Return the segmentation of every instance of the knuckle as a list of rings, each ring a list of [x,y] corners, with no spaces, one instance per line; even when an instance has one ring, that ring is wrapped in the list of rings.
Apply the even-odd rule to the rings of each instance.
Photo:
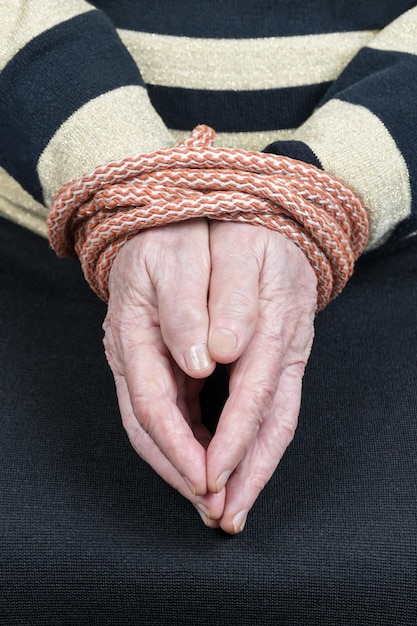
[[[154,397],[150,398],[147,394],[147,389],[143,394],[136,390],[130,394],[130,399],[133,412],[141,428],[154,442],[159,441],[170,441],[172,445],[172,430],[170,420],[166,419],[167,413],[167,404],[163,399]]]
[[[103,338],[103,344],[106,356],[109,361],[109,357],[113,358],[114,348],[112,340],[111,340],[109,335],[105,335]]]
[[[145,433],[151,437],[154,426],[152,418],[152,412],[148,406],[146,402],[143,402],[143,397],[136,392],[130,396],[131,403],[133,412],[138,422]]]
[[[135,428],[135,429],[130,428],[129,425],[124,424],[125,429],[129,439],[131,445],[135,451],[142,459],[146,459],[146,448],[149,443],[145,432]]]
[[[281,432],[284,436],[284,440],[287,446],[294,439],[297,427],[297,419],[291,420],[285,419],[280,423],[279,428]]]
[[[239,289],[233,289],[220,297],[214,305],[215,313],[219,316],[224,316],[243,321],[252,323],[255,322],[258,316],[258,300],[250,293],[245,293]]]
[[[188,306],[186,307],[176,308],[175,314],[172,318],[171,323],[172,327],[175,331],[184,332],[184,331],[188,332],[190,329],[199,328],[206,325],[208,320],[207,312],[198,306]]]
[[[257,492],[255,493],[260,493],[265,487],[270,477],[264,474],[266,473],[260,469],[259,470],[255,470],[251,476],[250,480],[252,488]]]
[[[102,342],[103,342],[104,350],[107,361],[115,377],[119,375],[124,376],[124,370],[123,366],[119,357],[119,353],[117,349],[113,334],[109,325],[104,326],[103,323],[103,327],[105,331]]]
[[[275,394],[275,389],[269,384],[263,383],[259,383],[247,394],[246,403],[247,411],[251,416],[252,421],[256,424],[258,429],[259,429],[262,424],[272,405]]]
[[[235,458],[239,461],[244,458],[247,452],[252,436],[252,432],[253,424],[252,428],[248,428],[246,434],[244,429],[241,430],[239,438],[235,436],[233,443],[233,450]]]
[[[107,313],[102,325],[102,327],[103,331],[107,334],[111,329],[111,319],[109,313]]]

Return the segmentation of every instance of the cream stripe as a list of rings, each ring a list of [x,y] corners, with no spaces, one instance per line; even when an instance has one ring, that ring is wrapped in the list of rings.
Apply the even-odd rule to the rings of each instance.
[[[386,51],[392,51],[408,53],[417,55],[417,8],[413,8],[403,14],[389,25],[377,36],[368,45],[368,47]]]
[[[370,222],[370,235],[368,250],[381,245],[388,237],[399,223],[411,213],[411,190],[408,170],[404,159],[387,129],[377,117],[364,107],[335,99],[330,101],[316,111],[310,119],[294,133],[294,138],[306,142],[318,157],[325,170],[341,179],[350,186],[360,195],[367,209]]]
[[[217,146],[250,150],[262,151],[267,145],[275,141],[289,139],[295,131],[291,129],[269,131],[249,132],[223,133],[216,133],[216,138],[215,145]],[[186,139],[190,134],[192,129],[185,131],[174,130],[170,129],[172,135],[178,143]]]
[[[88,102],[65,121],[49,142],[39,159],[37,169],[44,193],[45,203],[49,206],[55,194],[64,183],[82,175],[99,165],[114,159],[122,158],[130,154],[152,151],[159,148],[175,145],[174,140],[151,105],[146,90],[139,86],[125,86],[102,95]]]
[[[1,0],[1,11],[2,31],[0,41],[0,72],[14,55],[35,37],[62,22],[88,11],[94,10],[92,6],[82,0],[70,0],[50,2],[39,2],[39,0]]]
[[[25,227],[41,235],[46,237],[46,222],[47,210],[45,206],[35,201],[33,197],[29,194],[2,168],[0,168],[0,215]]]
[[[139,67],[144,81],[149,84],[199,89],[234,90],[251,90],[281,88],[319,83],[334,80],[362,46],[366,45],[374,35],[374,31],[367,31],[275,38],[243,39],[204,39],[180,37],[123,30],[117,31]]]

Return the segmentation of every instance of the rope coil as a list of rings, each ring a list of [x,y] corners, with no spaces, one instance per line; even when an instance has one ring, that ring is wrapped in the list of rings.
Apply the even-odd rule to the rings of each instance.
[[[199,217],[256,224],[282,232],[304,251],[318,278],[318,310],[323,309],[329,301],[340,293],[353,271],[354,262],[364,251],[368,237],[368,222],[366,212],[358,196],[340,180],[313,166],[287,157],[241,150],[214,147],[215,132],[209,127],[199,124],[185,142],[176,147],[114,161],[97,168],[90,173],[63,186],[53,201],[47,223],[50,244],[58,256],[79,256],[85,277],[93,289],[103,300],[108,301],[108,279],[111,267],[119,249],[133,236],[144,229]]]

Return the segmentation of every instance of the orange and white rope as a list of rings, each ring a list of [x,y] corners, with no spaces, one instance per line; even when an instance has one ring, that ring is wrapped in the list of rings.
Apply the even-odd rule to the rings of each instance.
[[[282,232],[302,249],[315,271],[318,279],[318,310],[322,309],[334,297],[340,293],[352,273],[355,260],[364,252],[368,237],[368,222],[366,212],[359,197],[340,180],[313,166],[287,157],[241,150],[214,147],[215,132],[204,124],[196,127],[188,139],[178,146],[115,161],[99,167],[81,178],[65,184],[53,201],[47,224],[50,244],[59,256],[78,256],[87,280],[95,292],[104,300],[108,299],[108,279],[111,267],[119,249],[130,238],[144,229],[199,217],[251,223]]]

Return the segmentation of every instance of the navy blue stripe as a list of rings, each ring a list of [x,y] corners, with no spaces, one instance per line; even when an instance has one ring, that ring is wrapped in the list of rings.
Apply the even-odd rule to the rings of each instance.
[[[417,161],[416,157],[417,135],[417,56],[396,52],[390,52],[364,48],[329,90],[323,102],[327,101],[330,97],[336,97],[344,101],[364,106],[377,116],[384,124],[394,139],[408,166],[413,194],[413,212],[417,212]],[[350,132],[347,127],[343,132]],[[380,159],[385,159],[382,153]]]
[[[283,89],[247,91],[216,91],[154,86],[148,86],[148,92],[153,105],[169,128],[179,130],[188,130],[201,122],[210,125],[218,132],[233,132],[262,131],[296,127],[306,119],[323,96],[328,86],[327,82],[322,84]]]
[[[120,41],[109,19],[99,11],[93,10],[65,22],[45,32],[28,43],[9,63],[0,75],[0,138],[0,164],[38,200],[42,201],[42,193],[36,170],[37,161],[44,148],[59,127],[71,114],[88,101],[106,92],[127,84],[143,84],[138,70],[132,59]]]
[[[178,35],[195,37],[242,38],[299,35],[358,30],[381,29],[416,3],[408,0],[328,0],[93,0],[92,4],[107,12],[117,27],[127,29],[171,35]]]
[[[319,169],[323,169],[321,162],[308,145],[300,141],[286,140],[284,141],[277,141],[270,144],[264,149],[264,152],[273,154],[286,156],[313,165]]]
[[[417,214],[415,213],[401,223],[396,229],[382,249],[394,249],[398,247],[399,243],[405,244],[414,242],[417,235],[409,236],[417,232]]]

